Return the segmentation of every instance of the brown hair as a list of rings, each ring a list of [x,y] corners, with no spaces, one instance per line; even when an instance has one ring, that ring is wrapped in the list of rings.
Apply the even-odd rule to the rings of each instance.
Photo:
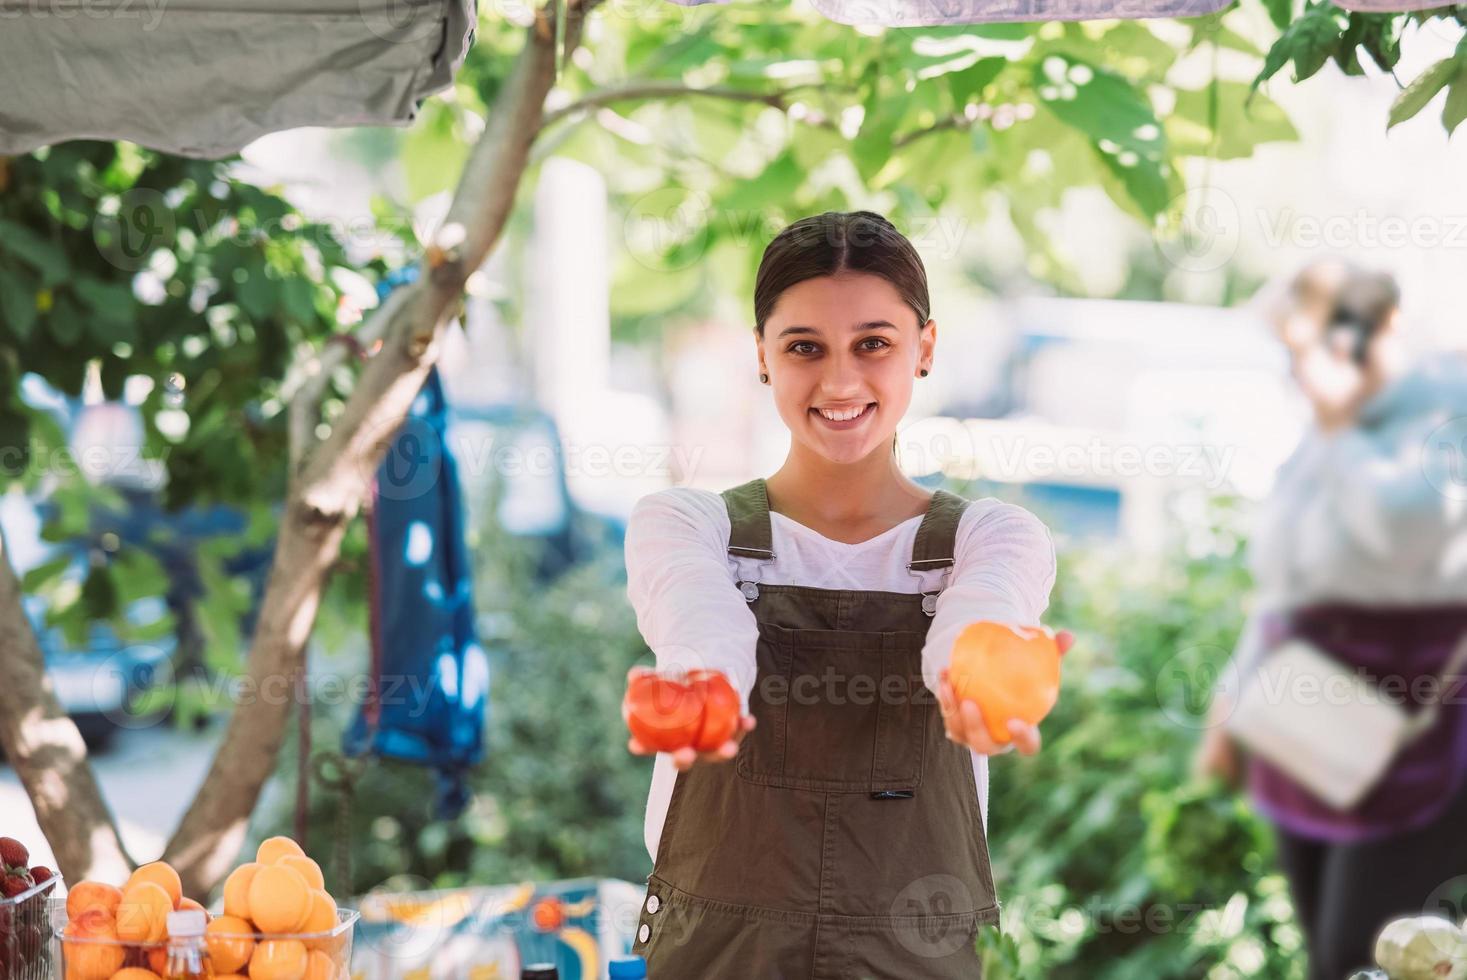
[[[767,320],[784,291],[804,280],[846,272],[874,274],[889,281],[916,315],[919,332],[931,315],[926,271],[916,249],[886,218],[872,211],[848,212],[829,211],[797,220],[780,231],[765,248],[756,276],[754,306],[756,331],[761,338]]]
[[[765,248],[756,276],[754,301],[755,331],[762,339],[765,325],[780,296],[789,288],[808,279],[845,273],[870,273],[888,281],[916,315],[919,334],[931,315],[926,269],[913,245],[883,215],[863,210],[850,212],[828,211],[801,219],[783,228]],[[897,436],[893,437],[893,455],[897,448]]]

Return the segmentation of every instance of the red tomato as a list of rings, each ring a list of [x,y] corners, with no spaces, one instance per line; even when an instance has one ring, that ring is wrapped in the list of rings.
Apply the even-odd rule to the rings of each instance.
[[[737,693],[722,672],[710,670],[695,670],[688,674],[689,683],[703,686],[705,692],[702,722],[694,747],[702,753],[716,750],[735,733],[739,722],[739,699]]]
[[[650,672],[635,676],[629,682],[624,699],[630,732],[644,745],[656,751],[670,752],[694,743],[701,727],[706,684],[695,685]]]
[[[637,675],[629,683],[624,702],[630,731],[644,745],[656,751],[670,752],[690,746],[701,752],[714,751],[731,737],[739,726],[739,696],[721,671],[695,670],[684,675],[667,675],[650,672]]]

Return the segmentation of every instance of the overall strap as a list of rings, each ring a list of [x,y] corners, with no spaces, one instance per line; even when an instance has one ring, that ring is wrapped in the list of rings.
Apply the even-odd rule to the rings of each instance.
[[[909,570],[918,571],[948,568],[954,564],[956,534],[962,514],[969,501],[965,498],[940,489],[936,489],[926,514],[918,529],[913,545],[912,558],[908,565]]]
[[[945,587],[955,563],[956,532],[963,512],[969,502],[966,498],[936,488],[913,544],[912,559],[907,565],[908,572],[921,580],[924,572],[937,570],[944,571],[939,585],[934,589],[921,588],[921,609],[929,617],[935,616],[937,597]]]
[[[728,553],[737,558],[760,558],[761,564],[774,561],[775,555],[772,548],[772,535],[766,486],[763,478],[758,478],[722,492],[730,522]],[[747,602],[752,602],[758,598],[759,592],[757,578],[753,580],[738,579],[737,585]]]
[[[766,486],[762,478],[756,478],[736,487],[722,491],[730,522],[729,553],[735,557],[773,559],[771,526]]]

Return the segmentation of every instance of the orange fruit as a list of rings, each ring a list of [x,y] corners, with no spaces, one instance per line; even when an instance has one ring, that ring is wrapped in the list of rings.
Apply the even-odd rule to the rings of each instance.
[[[238,971],[248,963],[255,947],[254,930],[248,921],[233,916],[225,915],[216,918],[206,926],[205,934],[212,967],[217,971],[226,973]]]
[[[147,950],[146,960],[151,971],[161,976],[166,972],[168,951],[166,946],[157,946]]]
[[[253,862],[239,865],[226,879],[223,891],[224,914],[247,920],[251,918],[248,900],[248,892],[254,876],[263,865]]]
[[[293,868],[302,874],[311,888],[316,889],[323,889],[325,886],[323,874],[317,862],[305,855],[286,855],[274,863]]]
[[[293,933],[310,913],[312,900],[311,889],[300,873],[292,868],[278,864],[260,867],[249,884],[248,901],[252,921],[265,933]]]
[[[205,913],[206,922],[212,919],[212,915],[208,911],[202,904],[190,898],[185,897],[181,899],[178,908],[180,910],[187,909],[199,911]]]
[[[173,910],[178,909],[182,898],[181,880],[176,871],[167,863],[160,861],[143,865],[136,869],[123,886],[124,893],[132,884],[148,881],[157,884],[169,895]]]
[[[305,856],[302,848],[291,837],[277,836],[268,839],[261,843],[257,851],[257,862],[266,865],[277,863],[281,858],[288,855]]]
[[[152,970],[139,967],[127,967],[113,974],[110,980],[161,980],[160,975]]]
[[[309,952],[305,980],[336,980],[338,974],[336,964],[329,955],[318,950]]]
[[[337,906],[334,900],[325,890],[313,889],[311,907],[306,921],[298,931],[308,935],[331,933],[338,924]],[[329,950],[341,941],[341,936],[305,940],[309,949]]]
[[[266,939],[258,943],[249,963],[249,977],[253,980],[304,980],[308,962],[307,950],[301,941],[288,939]]]
[[[105,980],[122,967],[126,952],[125,947],[116,944],[117,936],[110,921],[94,916],[86,920],[74,920],[68,923],[63,932],[63,954],[68,980]]]
[[[1046,716],[1057,701],[1060,687],[1060,652],[1053,634],[1045,628],[1018,627],[983,620],[968,624],[953,643],[949,677],[956,697],[976,702],[991,737],[1000,744],[1013,741],[1007,725],[1012,718],[1035,725]]]
[[[172,900],[161,885],[147,880],[128,885],[124,890],[117,912],[117,936],[125,942],[134,943],[159,942],[166,938],[166,920],[168,912],[174,911]]]
[[[99,914],[109,922],[115,919],[117,909],[122,897],[122,891],[116,886],[86,879],[69,890],[66,902],[67,917],[73,921],[83,919],[88,913]]]

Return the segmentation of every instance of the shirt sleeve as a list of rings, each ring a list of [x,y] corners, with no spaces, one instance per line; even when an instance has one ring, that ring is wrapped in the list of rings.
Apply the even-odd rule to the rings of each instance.
[[[1427,414],[1403,426],[1393,439],[1383,440],[1354,427],[1323,437],[1314,478],[1314,517],[1335,526],[1369,556],[1399,561],[1402,556],[1434,556],[1451,531],[1461,525],[1462,502],[1432,482],[1429,455],[1441,449],[1431,445],[1432,434],[1446,419]]]
[[[727,560],[727,517],[720,497],[687,488],[669,488],[639,498],[629,516],[625,539],[627,594],[635,612],[639,631],[655,656],[658,669],[715,669],[723,672],[740,696],[741,713],[748,714],[748,701],[756,676],[757,620],[734,583]]]
[[[935,612],[922,653],[923,679],[931,691],[937,691],[941,671],[950,664],[952,644],[965,626],[978,619],[1027,626],[1037,625],[1048,604],[1058,568],[1055,548],[1048,528],[1032,512],[1013,504],[995,502],[984,511],[984,502],[974,502],[966,508],[958,530],[951,579],[938,597]]]

